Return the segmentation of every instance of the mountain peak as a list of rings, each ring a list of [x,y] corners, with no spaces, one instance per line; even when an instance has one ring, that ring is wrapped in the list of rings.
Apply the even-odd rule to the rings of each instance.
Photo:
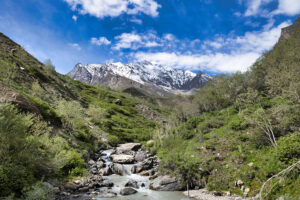
[[[84,66],[80,63],[78,63],[75,65],[75,69],[77,67],[82,67]]]
[[[89,64],[83,67],[81,64],[77,64],[73,70],[68,74],[71,78],[75,79],[80,80],[87,83],[96,85],[102,83],[105,85],[111,85],[111,81],[115,81],[116,85],[119,77],[123,77],[127,80],[130,80],[136,83],[140,88],[146,85],[150,85],[161,88],[161,90],[169,91],[176,90],[190,90],[190,89],[202,87],[210,78],[209,76],[200,71],[197,75],[191,71],[176,69],[171,68],[171,67],[154,64],[149,61],[145,60],[140,62],[124,64],[120,62],[111,63],[113,62],[107,62],[103,65],[97,64]],[[83,69],[77,69],[79,65]],[[123,83],[125,81],[122,79]]]

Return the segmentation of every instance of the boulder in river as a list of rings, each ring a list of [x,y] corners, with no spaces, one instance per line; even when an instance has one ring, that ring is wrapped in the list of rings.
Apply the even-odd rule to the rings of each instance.
[[[65,184],[64,187],[66,190],[71,190],[75,191],[78,187],[77,184],[76,184],[72,182],[69,182]]]
[[[149,170],[149,169],[153,168],[153,160],[152,158],[148,158],[138,165],[133,166],[131,170],[132,173],[139,173],[145,170]]]
[[[137,181],[133,180],[129,180],[125,185],[125,187],[130,187],[138,189],[139,187]]]
[[[145,151],[138,151],[135,156],[135,161],[140,162],[144,161],[146,159],[147,155]]]
[[[124,187],[126,188],[122,188],[120,191],[120,194],[123,195],[131,195],[136,193],[138,192],[134,189],[130,187]]]
[[[113,182],[112,182],[109,180],[103,180],[103,181],[98,183],[98,186],[101,187],[112,187],[114,185]]]
[[[131,155],[120,154],[116,154],[111,156],[112,160],[114,163],[125,164],[130,164],[134,162],[134,157]]]
[[[98,171],[99,174],[103,176],[108,176],[112,174],[113,172],[111,168],[109,167],[105,167],[107,168],[103,168]]]
[[[118,149],[116,149],[118,154],[125,153],[127,153],[131,151],[136,151],[140,149],[141,148],[141,144],[139,143],[128,143],[124,144],[118,145],[120,146],[116,148]]]
[[[112,169],[113,173],[120,175],[124,175],[125,174],[125,170],[123,166],[123,165],[116,163],[115,162],[112,166]]]
[[[96,162],[96,167],[99,169],[105,167],[105,165],[103,161],[100,160]]]
[[[154,190],[163,191],[178,191],[183,189],[183,185],[178,181],[177,181],[175,177],[172,177],[167,175],[165,176],[159,176],[150,183],[150,189]]]

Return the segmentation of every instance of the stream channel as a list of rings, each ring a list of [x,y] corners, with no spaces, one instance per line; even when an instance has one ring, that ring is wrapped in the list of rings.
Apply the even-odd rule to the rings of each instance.
[[[96,196],[95,198],[98,200],[106,199],[121,200],[190,200],[180,192],[176,191],[172,192],[173,191],[156,191],[149,189],[150,181],[148,176],[143,176],[136,174],[131,174],[131,169],[134,165],[138,165],[139,163],[133,164],[123,164],[123,167],[126,174],[122,176],[114,174],[107,176],[103,176],[115,184],[112,188],[101,188],[102,191],[106,193],[113,192],[119,194],[115,197],[109,198],[105,198]],[[120,195],[120,191],[125,185],[129,180],[134,180],[138,182],[139,188],[136,194],[124,196]],[[110,156],[113,151],[114,150],[110,149],[102,152],[102,156],[101,157],[103,161],[105,161],[106,166],[109,166],[111,162]],[[144,185],[142,188],[142,184]]]

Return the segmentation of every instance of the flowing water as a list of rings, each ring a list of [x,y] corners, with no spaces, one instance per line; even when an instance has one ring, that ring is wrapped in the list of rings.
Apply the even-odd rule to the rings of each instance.
[[[110,189],[103,189],[101,190],[106,190],[106,192],[113,192],[118,194],[118,196],[109,199],[118,200],[186,200],[190,199],[186,197],[180,192],[158,191],[150,190],[149,187],[150,184],[149,177],[145,176],[141,176],[137,174],[133,174],[131,173],[131,169],[134,164],[130,164],[126,165],[123,165],[126,175],[121,176],[119,175],[115,175],[115,174],[108,176],[106,176],[106,178],[114,183],[114,186]],[[119,193],[120,191],[125,185],[129,180],[134,180],[138,182],[139,187],[140,188],[135,190],[139,191],[135,194],[126,196],[121,196]],[[101,153],[106,154],[102,156],[102,158],[105,162],[107,166],[111,163],[110,156],[113,151],[114,150],[106,150]],[[108,198],[95,197],[99,200],[104,199],[108,199]],[[146,186],[142,187],[142,182]]]

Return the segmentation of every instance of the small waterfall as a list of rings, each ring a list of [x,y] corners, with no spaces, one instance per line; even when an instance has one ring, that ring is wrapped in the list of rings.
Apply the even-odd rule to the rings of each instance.
[[[189,199],[185,197],[180,193],[182,192],[171,192],[153,191],[149,189],[150,181],[148,176],[142,176],[138,174],[132,174],[131,169],[134,165],[137,165],[141,163],[139,162],[138,162],[134,164],[123,164],[122,167],[124,171],[125,172],[123,176],[113,174],[105,177],[109,180],[115,184],[112,188],[101,188],[100,190],[103,192],[113,192],[118,194],[118,196],[109,199],[118,200],[137,200],[135,199],[144,200],[185,200]],[[125,184],[130,180],[134,180],[138,182],[139,189],[135,189],[139,192],[138,193],[128,196],[124,197],[119,195],[121,188],[125,187]],[[111,154],[115,151],[113,149],[109,149],[101,152],[101,159],[105,162],[106,166],[106,167],[110,167],[113,163],[110,158]],[[100,197],[96,199],[99,200],[106,199],[108,198],[100,198]]]

